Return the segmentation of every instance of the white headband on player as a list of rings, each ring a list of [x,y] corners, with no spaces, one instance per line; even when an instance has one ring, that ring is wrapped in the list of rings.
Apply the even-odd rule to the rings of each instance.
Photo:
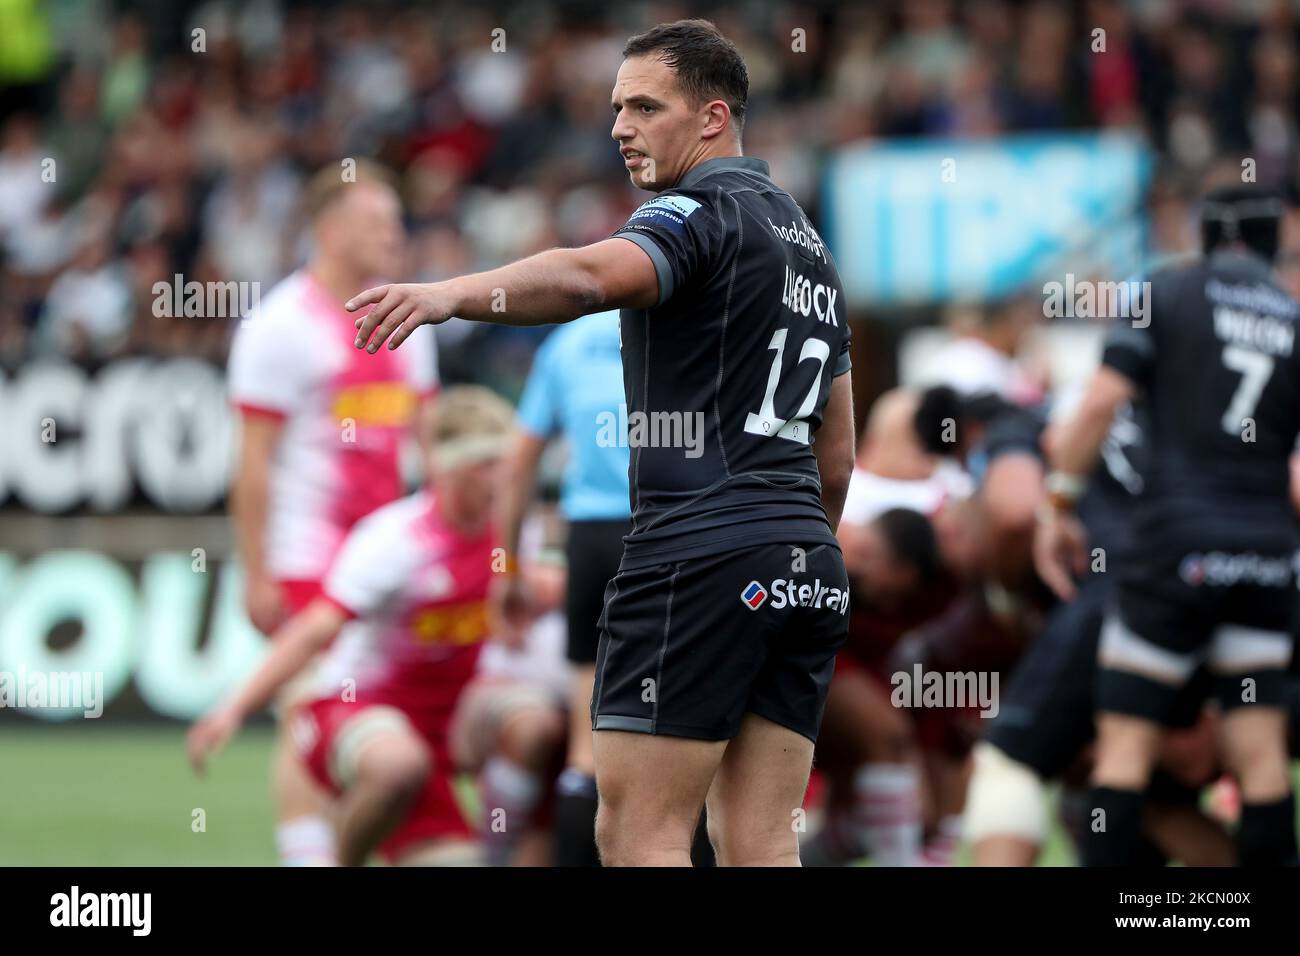
[[[468,435],[455,438],[439,443],[435,447],[435,459],[439,467],[445,469],[454,469],[496,458],[503,456],[508,445],[508,434],[496,434],[494,435]]]

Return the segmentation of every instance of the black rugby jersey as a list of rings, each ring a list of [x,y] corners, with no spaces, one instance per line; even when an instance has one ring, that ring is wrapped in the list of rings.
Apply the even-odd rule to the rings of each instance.
[[[622,309],[620,322],[625,386],[633,531],[627,539],[623,567],[639,567],[774,542],[836,544],[820,500],[820,481],[812,445],[835,376],[849,371],[847,307],[838,272],[827,247],[796,202],[769,179],[767,163],[746,156],[708,160],[689,171],[676,186],[645,202],[615,234],[639,245],[654,262],[659,284],[658,304],[646,310]]]
[[[1108,337],[1102,361],[1141,386],[1148,412],[1146,440],[1149,450],[1141,500],[1145,517],[1187,517],[1208,523],[1231,524],[1244,514],[1257,514],[1265,521],[1291,522],[1288,461],[1300,429],[1300,357],[1294,345],[1300,305],[1277,283],[1266,260],[1254,254],[1224,250],[1192,264],[1158,272],[1151,277],[1145,320],[1120,319]]]
[[[1101,448],[1100,459],[1088,478],[1084,492],[1077,505],[1078,517],[1088,531],[1088,548],[1101,548],[1109,558],[1128,556],[1135,543],[1132,510],[1135,499],[1141,493],[1147,457],[1142,425],[1144,418],[1141,409],[1126,404],[1118,410]],[[997,416],[989,424],[982,449],[987,468],[999,456],[1016,453],[1031,455],[1047,466],[1040,440],[1049,422],[1049,409],[1045,406],[1009,409]]]

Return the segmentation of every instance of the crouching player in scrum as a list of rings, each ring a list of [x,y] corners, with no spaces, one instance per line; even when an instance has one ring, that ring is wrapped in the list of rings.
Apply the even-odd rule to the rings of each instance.
[[[536,618],[521,636],[518,648],[498,639],[486,646],[479,660],[477,675],[460,697],[450,730],[451,751],[459,769],[477,774],[482,807],[480,823],[486,863],[493,866],[553,866],[555,855],[550,830],[555,807],[548,795],[564,764],[569,721],[565,710],[572,679],[571,666],[565,658],[567,623],[562,611],[564,583],[562,569],[551,575],[549,602],[533,573],[528,574],[534,601],[548,602],[552,609]]]
[[[447,731],[459,694],[473,677],[487,631],[486,600],[497,552],[492,519],[499,482],[498,469],[514,420],[510,406],[485,388],[464,386],[448,389],[436,408],[429,438],[431,490],[424,490],[378,509],[352,529],[326,577],[322,594],[280,628],[261,667],[236,694],[193,727],[188,738],[189,757],[196,770],[236,732],[246,717],[263,707],[320,651],[344,631],[328,654],[320,674],[322,696],[298,708],[291,719],[298,754],[315,779],[335,794],[339,863],[360,866],[379,847],[390,861],[404,865],[471,861],[474,835],[455,798]]]

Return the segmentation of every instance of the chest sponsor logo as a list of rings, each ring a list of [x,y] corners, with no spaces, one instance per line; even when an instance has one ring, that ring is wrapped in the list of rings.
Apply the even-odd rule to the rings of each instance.
[[[332,407],[333,416],[340,422],[350,419],[359,427],[401,428],[409,424],[414,412],[416,397],[414,391],[406,385],[390,382],[382,382],[345,387],[336,394]]]
[[[459,646],[466,646],[477,643],[487,638],[489,631],[487,609],[485,601],[471,601],[451,604],[424,606],[412,611],[409,620],[409,630],[417,643],[425,645],[433,644]]]
[[[787,265],[785,269],[785,277],[782,296],[782,304],[795,314],[806,317],[813,313],[818,321],[837,326],[836,304],[839,290],[823,284],[814,284],[805,276],[794,271]]]

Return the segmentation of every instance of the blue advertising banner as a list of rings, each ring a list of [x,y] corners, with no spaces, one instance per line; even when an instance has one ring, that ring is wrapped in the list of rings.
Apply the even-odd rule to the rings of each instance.
[[[1141,262],[1145,237],[1140,205],[1154,162],[1141,139],[1119,134],[1019,135],[982,142],[937,140],[867,142],[841,150],[828,165],[824,235],[836,259],[850,302],[855,306],[921,304],[957,299],[979,300],[999,296],[1069,268],[1126,276]]]

